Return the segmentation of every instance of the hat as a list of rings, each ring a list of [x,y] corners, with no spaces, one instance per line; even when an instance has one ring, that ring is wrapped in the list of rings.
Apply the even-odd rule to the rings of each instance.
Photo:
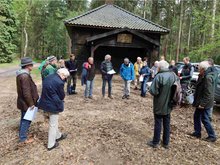
[[[57,59],[55,56],[50,56],[46,59],[50,62],[49,63]]]
[[[20,65],[21,67],[29,65],[33,65],[35,62],[34,63],[30,57],[23,57],[25,58],[21,58],[21,64]]]

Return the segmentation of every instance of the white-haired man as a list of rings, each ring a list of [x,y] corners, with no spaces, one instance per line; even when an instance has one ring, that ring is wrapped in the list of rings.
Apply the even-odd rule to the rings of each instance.
[[[140,74],[139,73],[143,65],[142,58],[141,57],[137,57],[137,60],[134,65],[135,75],[135,90],[137,90],[140,83],[139,80]]]
[[[169,68],[169,63],[164,60],[158,62],[158,72],[154,79],[150,88],[150,93],[154,96],[153,100],[153,104],[154,122],[155,120],[154,129],[154,135],[153,140],[147,144],[155,148],[159,146],[158,145],[160,141],[161,127],[163,121],[163,147],[168,149],[169,145],[170,133],[170,115],[172,108],[170,105],[171,92],[171,88],[177,78],[177,76],[171,72],[169,71],[168,66]]]
[[[151,76],[153,80],[154,78],[158,72],[158,67],[159,61],[155,61],[153,67],[152,66],[151,71],[152,75]]]
[[[108,74],[109,71],[113,70],[113,68],[111,60],[111,57],[108,53],[105,57],[105,59],[101,64],[100,71],[101,69],[103,83],[102,84],[102,95],[104,99],[105,97],[105,92],[106,82],[108,82],[108,97],[112,99],[113,99],[112,94],[112,80],[113,74]]]
[[[199,77],[197,81],[196,89],[195,90],[194,101],[193,106],[197,108],[196,109],[194,113],[194,132],[190,135],[197,138],[201,138],[201,122],[202,122],[208,134],[208,136],[205,140],[209,142],[214,142],[216,141],[216,137],[215,132],[211,124],[209,117],[210,110],[213,106],[214,102],[214,92],[215,86],[214,88],[215,82],[215,73],[213,70],[209,69],[210,65],[208,61],[204,61],[199,64]]]
[[[69,75],[70,75],[69,72],[66,68],[62,68],[58,70],[56,74],[53,74],[45,78],[43,82],[43,85],[41,97],[39,101],[38,107],[48,113],[49,117],[49,124],[48,145],[48,150],[51,150],[59,145],[57,142],[66,138],[67,134],[63,134],[59,131],[58,126],[58,121],[59,113],[63,111],[64,109],[64,101],[65,95],[64,88],[64,84]]]

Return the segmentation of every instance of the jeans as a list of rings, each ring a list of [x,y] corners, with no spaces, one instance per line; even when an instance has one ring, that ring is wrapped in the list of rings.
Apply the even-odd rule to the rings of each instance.
[[[132,80],[124,80],[124,86],[125,84],[124,89],[124,95],[129,96],[130,94],[130,85]]]
[[[71,80],[73,84],[73,91],[75,91],[76,87],[77,78],[77,74],[70,74],[70,75],[67,80],[67,93],[69,93],[71,84]]]
[[[86,82],[85,93],[85,97],[92,96],[93,94],[93,88],[94,80],[89,81],[88,79]]]
[[[105,92],[106,82],[108,82],[108,96],[111,96],[112,86],[112,79],[103,79],[102,88],[102,95],[105,96]]]
[[[26,112],[25,111],[21,111],[21,118],[20,122],[19,135],[19,140],[20,142],[24,142],[27,138],[28,129],[29,129],[31,123],[32,122],[24,119],[23,119],[25,115]]]
[[[208,134],[208,137],[215,138],[216,138],[216,136],[213,128],[210,121],[209,116],[210,108],[208,109],[199,109],[197,107],[194,113],[194,130],[196,135],[201,135],[201,122],[202,122]]]
[[[58,126],[58,120],[59,114],[57,114],[49,113],[49,126],[48,141],[48,148],[50,148],[54,146],[56,142],[56,139],[59,139],[62,135],[63,134],[59,131]]]
[[[209,114],[209,118],[212,119],[213,110],[213,106],[212,108],[210,108]]]
[[[147,88],[147,86],[148,78],[145,78],[142,83],[141,86],[141,96],[146,96]]]
[[[164,145],[168,145],[170,140],[170,114],[166,115],[156,115],[155,113],[154,117],[155,123],[154,127],[154,131],[153,144],[157,145],[158,143],[159,145],[160,139],[161,129],[162,119],[163,121],[163,143]]]

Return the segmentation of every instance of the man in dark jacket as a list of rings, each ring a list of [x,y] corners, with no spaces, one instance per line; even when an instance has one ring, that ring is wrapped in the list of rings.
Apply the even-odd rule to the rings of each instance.
[[[186,103],[186,92],[191,79],[193,75],[194,69],[195,68],[191,65],[190,61],[190,58],[188,57],[186,57],[183,59],[184,65],[181,72],[180,77],[180,81],[182,89],[183,95],[182,99],[182,103]]]
[[[86,81],[85,94],[85,98],[93,99],[93,87],[95,75],[95,68],[94,59],[93,57],[89,57],[88,60],[88,62],[84,64],[85,69],[87,70]]]
[[[155,148],[158,147],[159,141],[160,143],[161,126],[162,120],[163,122],[163,146],[164,148],[168,148],[170,136],[170,114],[172,109],[170,105],[171,89],[171,88],[174,83],[176,79],[175,74],[169,71],[168,66],[169,68],[169,64],[164,60],[159,62],[159,71],[154,79],[150,88],[150,93],[154,96],[153,103],[153,110],[155,123],[154,128],[154,134],[153,141],[152,141],[147,144]]]
[[[112,94],[112,80],[113,74],[109,74],[108,72],[114,69],[113,68],[111,61],[111,57],[110,55],[107,55],[106,54],[105,59],[101,64],[100,70],[101,69],[103,83],[102,84],[102,94],[104,99],[105,97],[105,92],[106,82],[108,82],[108,97],[112,99],[113,99]]]
[[[143,77],[143,81],[141,83],[141,97],[146,97],[147,87],[147,83],[150,77],[151,73],[150,69],[147,64],[147,61],[144,61],[143,63],[143,67],[141,69],[139,74]]]
[[[63,111],[64,109],[64,100],[65,96],[64,87],[65,80],[68,78],[69,74],[68,70],[66,68],[62,68],[58,70],[56,74],[53,74],[45,78],[43,82],[42,94],[39,102],[38,107],[48,113],[49,117],[49,126],[48,145],[48,150],[51,150],[59,145],[58,141],[65,139],[67,135],[60,132],[58,128],[58,121],[59,113]]]
[[[39,97],[38,95],[37,88],[31,77],[30,72],[32,71],[33,65],[32,59],[28,57],[26,57],[21,59],[21,65],[20,63],[21,69],[16,72],[17,78],[16,76],[17,92],[18,95],[17,100],[17,108],[21,110],[21,116],[19,134],[19,138],[20,142],[22,142],[29,143],[34,141],[34,139],[28,139],[27,137],[27,133],[31,123],[32,122],[24,119],[23,119],[27,110],[29,108],[33,109],[36,104]]]
[[[70,60],[66,61],[65,60],[65,65],[68,70],[70,73],[70,75],[67,82],[67,93],[70,94],[77,94],[76,90],[77,74],[78,64],[74,54],[71,54],[70,56]],[[71,88],[71,81],[73,82],[72,89]]]
[[[193,106],[197,108],[196,109],[194,113],[194,132],[190,135],[197,138],[201,138],[201,122],[202,122],[208,134],[208,136],[205,140],[209,142],[215,142],[216,140],[216,136],[214,130],[212,126],[209,117],[209,112],[211,107],[212,109],[214,102],[214,89],[215,79],[214,75],[215,73],[211,70],[207,70],[210,66],[208,62],[209,61],[204,61],[199,64],[199,77],[197,82],[196,87]]]
[[[207,60],[210,66],[207,70],[206,72],[213,71],[214,73],[214,87],[216,88],[217,83],[218,79],[218,72],[214,65],[214,60],[211,58],[210,58]],[[210,121],[212,121],[213,107],[210,109],[209,117]]]
[[[171,60],[169,68],[170,71],[173,71],[178,77],[178,70],[176,66],[175,65],[175,61],[173,60]]]

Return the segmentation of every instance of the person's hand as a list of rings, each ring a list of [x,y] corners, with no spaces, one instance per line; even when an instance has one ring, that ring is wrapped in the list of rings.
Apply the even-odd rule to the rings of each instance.
[[[88,65],[88,68],[91,68],[91,65]]]
[[[180,80],[182,80],[182,77],[180,77]]]
[[[200,105],[196,108],[200,109],[204,109],[205,108]]]

